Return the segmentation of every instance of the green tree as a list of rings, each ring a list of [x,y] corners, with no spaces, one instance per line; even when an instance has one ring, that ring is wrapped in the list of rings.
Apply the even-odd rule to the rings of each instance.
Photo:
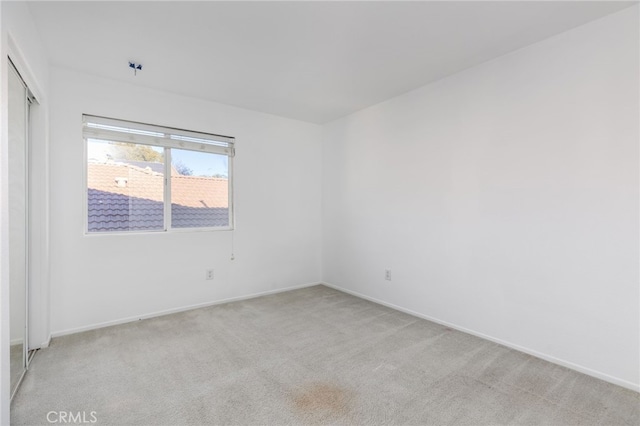
[[[193,170],[184,164],[182,161],[178,160],[179,161],[173,161],[172,164],[173,166],[180,175],[187,176],[192,176],[193,174]]]
[[[116,143],[115,146],[114,154],[115,159],[120,160],[145,161],[146,162],[163,162],[163,154],[146,145],[142,145],[125,143]]]

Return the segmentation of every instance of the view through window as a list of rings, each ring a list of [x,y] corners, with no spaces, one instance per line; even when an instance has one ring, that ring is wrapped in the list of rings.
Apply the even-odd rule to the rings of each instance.
[[[89,116],[84,116],[84,134],[86,146],[87,208],[87,233],[142,231],[166,231],[174,229],[228,229],[232,228],[231,165],[234,152],[233,138]]]

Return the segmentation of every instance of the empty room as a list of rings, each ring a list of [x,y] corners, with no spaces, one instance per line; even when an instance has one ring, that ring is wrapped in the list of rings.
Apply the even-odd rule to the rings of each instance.
[[[0,1],[0,425],[94,424],[111,425],[640,425],[640,4],[636,1]]]

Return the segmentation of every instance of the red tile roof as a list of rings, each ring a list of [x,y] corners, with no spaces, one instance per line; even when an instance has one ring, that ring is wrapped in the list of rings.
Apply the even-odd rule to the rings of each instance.
[[[143,168],[121,163],[88,163],[88,188],[116,194],[156,201],[162,201],[164,192],[163,179],[163,174],[154,172],[149,168]],[[228,180],[224,178],[185,176],[174,173],[171,179],[171,200],[173,204],[189,207],[228,207]]]
[[[177,175],[173,175],[171,179],[171,203],[189,207],[228,207],[228,180],[223,178],[197,177]]]
[[[124,163],[111,162],[107,163],[88,163],[88,217],[89,231],[160,230],[164,228],[164,196],[163,173],[154,172],[149,166],[144,168]],[[173,170],[171,180],[171,226],[176,228],[216,227],[229,225],[228,192],[228,180],[223,178],[184,176]]]

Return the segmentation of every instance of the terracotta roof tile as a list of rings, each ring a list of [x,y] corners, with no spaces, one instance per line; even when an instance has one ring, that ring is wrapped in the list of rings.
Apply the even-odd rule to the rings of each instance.
[[[191,207],[219,207],[228,208],[228,180],[220,178],[198,177],[175,175],[172,176],[171,191],[172,204]]]
[[[162,230],[164,225],[164,208],[163,201],[164,195],[163,174],[154,171],[150,168],[144,168],[122,163],[88,163],[88,205],[89,231]],[[172,227],[180,228],[225,226],[229,225],[228,206],[228,180],[220,178],[200,177],[173,175],[171,179],[172,217]]]

